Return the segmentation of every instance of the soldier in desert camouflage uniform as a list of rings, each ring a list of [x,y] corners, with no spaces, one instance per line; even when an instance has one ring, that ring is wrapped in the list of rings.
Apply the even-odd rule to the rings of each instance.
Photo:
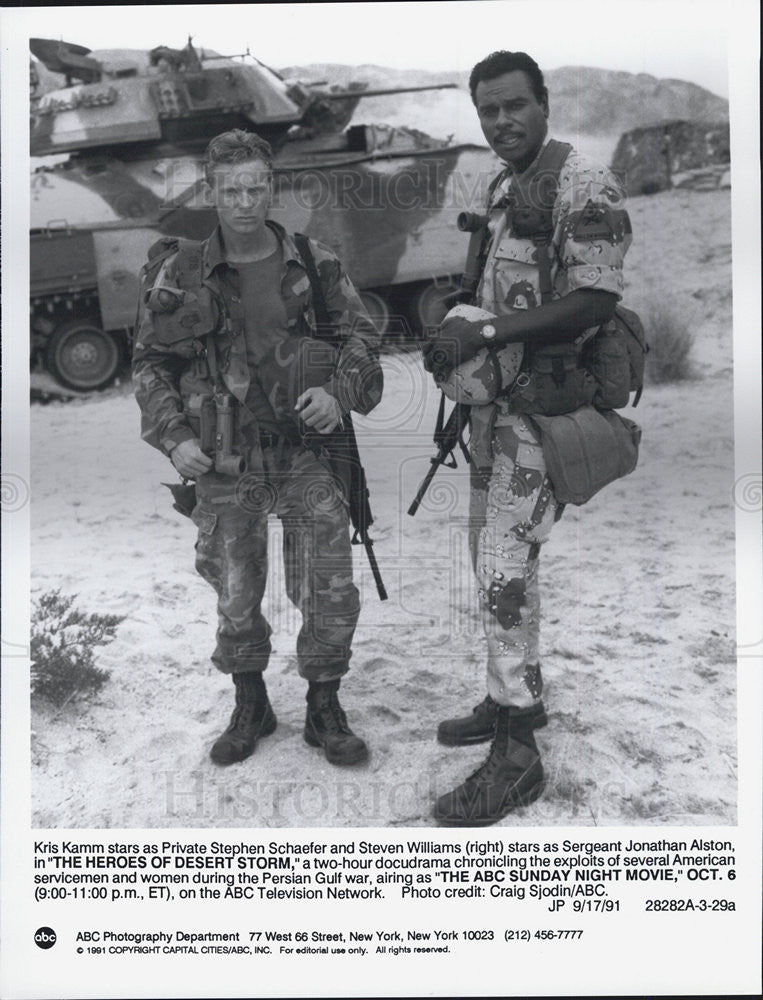
[[[294,347],[315,334],[316,322],[310,282],[295,242],[279,225],[266,220],[272,193],[272,153],[268,144],[256,135],[237,130],[215,137],[206,151],[206,182],[220,225],[191,258],[199,273],[198,286],[188,290],[187,260],[170,252],[142,298],[133,364],[135,395],[142,412],[142,438],[167,455],[184,478],[195,479],[197,503],[191,516],[198,528],[196,569],[218,594],[218,630],[212,663],[233,677],[237,703],[229,726],[212,746],[211,758],[220,765],[248,758],[260,737],[272,733],[277,723],[262,679],[271,650],[269,626],[261,611],[267,573],[267,516],[274,511],[282,521],[286,590],[304,620],[296,642],[299,672],[309,682],[304,738],[335,764],[352,764],[367,758],[367,745],[351,731],[337,697],[340,679],[347,672],[360,598],[353,582],[347,503],[332,474],[319,439],[336,428],[349,410],[368,413],[381,399],[382,377],[378,359],[379,338],[341,264],[327,248],[310,241],[328,312],[342,342],[338,358],[333,352],[324,375],[303,391],[296,387],[294,366],[305,362]],[[213,460],[199,447],[200,411],[215,389],[231,394],[236,407],[236,451],[247,461],[247,472],[240,476],[215,470]]]
[[[550,292],[542,302],[536,243],[515,231],[508,198],[513,178],[528,178],[547,143],[548,96],[539,67],[526,53],[495,52],[473,68],[469,86],[485,137],[507,166],[491,194],[488,209],[489,244],[475,303],[497,317],[488,322],[452,318],[443,325],[438,339],[424,347],[427,369],[442,376],[489,344],[530,343],[534,349],[572,343],[610,319],[623,287],[622,263],[631,238],[622,189],[611,173],[572,150],[561,168],[552,215]],[[538,556],[560,511],[549,480],[538,435],[522,414],[538,412],[520,389],[485,406],[472,406],[470,451],[473,459],[470,517],[473,563],[478,582],[487,648],[487,697],[470,715],[441,723],[437,739],[450,746],[494,740],[487,761],[462,785],[436,802],[435,817],[445,825],[489,824],[542,793],[545,781],[533,729],[546,724],[538,650],[540,611],[538,587]],[[570,409],[591,401],[585,372],[578,368],[567,375],[580,381],[581,397]]]

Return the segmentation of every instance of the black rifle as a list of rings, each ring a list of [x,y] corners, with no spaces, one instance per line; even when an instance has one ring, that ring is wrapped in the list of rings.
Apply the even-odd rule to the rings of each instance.
[[[343,417],[342,426],[327,435],[305,434],[302,442],[318,454],[324,452],[329,459],[334,477],[340,484],[348,503],[351,522],[354,530],[350,543],[364,546],[380,600],[386,600],[388,596],[384,586],[373,548],[373,543],[368,530],[373,522],[369,499],[369,492],[363,467],[361,463],[354,428],[349,413]]]
[[[307,447],[316,446],[324,449],[330,461],[334,475],[341,485],[348,502],[350,517],[354,532],[351,540],[352,544],[363,544],[372,572],[380,600],[386,600],[388,596],[382,580],[369,532],[369,528],[373,522],[365,473],[361,463],[351,414],[347,413],[343,418],[342,427],[327,435],[307,434],[303,440]],[[338,345],[335,328],[331,323],[322,287],[308,239],[303,234],[295,234],[295,240],[310,281],[317,326],[317,336]]]
[[[415,515],[438,469],[443,465],[449,468],[456,468],[455,447],[459,446],[468,465],[472,460],[467,447],[463,440],[463,432],[468,422],[470,406],[456,402],[447,421],[444,423],[445,397],[442,393],[439,407],[434,436],[434,443],[437,448],[437,454],[430,460],[431,466],[421,483],[414,499],[407,512],[411,516]]]
[[[443,465],[450,468],[458,467],[454,452],[457,444],[460,448],[467,463],[471,463],[471,457],[463,440],[463,432],[468,424],[470,405],[456,403],[446,423],[444,420],[445,397],[442,393],[440,402],[434,437],[437,453],[431,460],[431,466],[408,510],[409,515],[414,516],[438,469]],[[465,212],[458,215],[457,224],[459,231],[471,233],[466,262],[462,274],[457,301],[472,304],[485,263],[485,255],[489,236],[488,217]],[[488,202],[505,173],[501,172],[491,183],[488,189]]]

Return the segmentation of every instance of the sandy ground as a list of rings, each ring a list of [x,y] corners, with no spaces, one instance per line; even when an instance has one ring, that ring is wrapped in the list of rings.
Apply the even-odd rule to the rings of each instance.
[[[249,760],[221,771],[208,761],[208,747],[231,713],[232,685],[209,664],[215,620],[213,592],[193,572],[194,526],[173,512],[161,481],[173,479],[169,463],[139,440],[137,407],[125,386],[88,400],[33,406],[33,597],[54,587],[76,595],[80,609],[126,615],[115,642],[102,649],[98,662],[111,676],[93,700],[34,712],[33,826],[45,827],[428,826],[433,798],[463,778],[484,757],[485,748],[445,749],[433,739],[438,721],[474,704],[484,696],[484,650],[465,545],[466,470],[440,471],[427,501],[414,519],[404,513],[428,464],[436,395],[415,354],[386,356],[387,391],[376,413],[356,423],[372,492],[377,553],[391,599],[380,603],[360,550],[356,566],[365,601],[343,698],[353,725],[372,745],[370,763],[354,769],[334,769],[302,740],[304,682],[297,675],[293,650],[298,621],[283,592],[276,520],[267,613],[276,634],[267,683],[280,725]],[[642,458],[635,474],[609,487],[582,509],[568,508],[542,555],[543,663],[550,723],[538,736],[550,782],[543,798],[501,825],[734,824],[736,816],[736,744],[733,459],[729,192],[675,192],[633,200],[630,210],[637,241],[628,257],[628,303],[640,308],[652,297],[669,299],[685,310],[695,329],[698,381],[648,388],[634,415],[643,428]]]

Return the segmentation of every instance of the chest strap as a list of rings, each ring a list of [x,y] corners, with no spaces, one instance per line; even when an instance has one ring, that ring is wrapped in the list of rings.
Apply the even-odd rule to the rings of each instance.
[[[551,277],[553,224],[553,211],[558,191],[559,174],[572,148],[571,144],[551,139],[547,143],[531,171],[522,176],[521,182],[516,176],[512,179],[508,200],[509,225],[514,236],[531,240],[535,247],[535,258],[539,268],[539,287],[542,305],[551,302],[553,290]]]

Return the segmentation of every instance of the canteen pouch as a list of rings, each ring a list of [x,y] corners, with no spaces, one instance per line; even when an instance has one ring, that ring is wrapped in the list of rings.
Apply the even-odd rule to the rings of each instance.
[[[601,412],[587,404],[565,415],[548,416],[536,414],[528,418],[539,434],[549,477],[553,485],[556,499],[561,504],[569,503],[579,506],[584,504],[608,484],[631,473],[637,465],[641,430],[637,424],[612,411]]]
[[[520,373],[509,395],[510,404],[514,412],[525,414],[540,414],[550,416],[569,413],[584,405],[592,402],[596,389],[596,385],[590,373],[580,366],[578,350],[574,344],[568,344],[532,350],[527,368]]]
[[[633,405],[637,405],[641,394],[644,377],[645,358],[648,350],[643,326],[638,314],[618,304],[611,320],[605,324],[584,345],[581,356],[582,363],[591,373],[596,383],[596,393],[592,402],[597,408],[606,409],[622,408],[628,405],[631,391],[636,393]]]

